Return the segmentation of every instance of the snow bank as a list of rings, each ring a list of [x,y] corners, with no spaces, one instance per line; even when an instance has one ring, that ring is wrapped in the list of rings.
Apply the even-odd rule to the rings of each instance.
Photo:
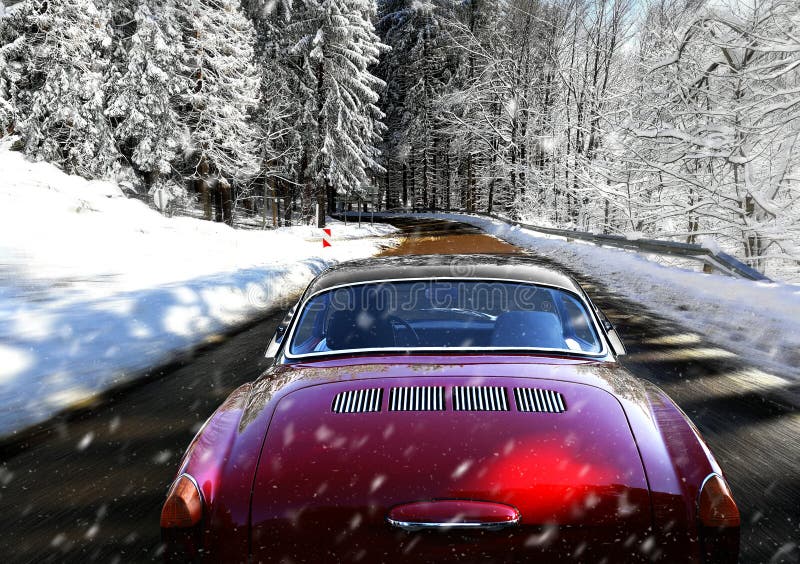
[[[763,369],[770,370],[781,376],[800,378],[800,286],[777,283],[765,283],[697,272],[657,264],[634,252],[608,248],[551,237],[486,218],[456,214],[423,214],[434,217],[470,223],[497,237],[590,276],[624,297],[642,304],[651,310],[705,337],[710,341],[737,354]]]
[[[125,198],[116,184],[68,176],[50,164],[29,162],[0,142],[0,149],[0,289],[0,437],[46,419],[65,408],[84,403],[95,394],[134,378],[147,368],[169,361],[177,354],[290,300],[312,277],[333,262],[370,256],[394,241],[384,236],[395,229],[383,224],[356,226],[332,222],[332,247],[322,248],[321,231],[310,227],[283,228],[272,231],[241,231],[223,225],[190,218],[165,218],[141,202]]]

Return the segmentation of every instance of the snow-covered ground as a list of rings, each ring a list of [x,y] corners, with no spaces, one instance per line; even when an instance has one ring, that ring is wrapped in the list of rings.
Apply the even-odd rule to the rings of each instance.
[[[423,216],[456,220],[472,224],[497,237],[530,250],[538,255],[547,257],[573,270],[587,274],[621,296],[628,298],[704,337],[709,341],[739,355],[755,365],[783,377],[800,378],[800,286],[778,283],[764,283],[692,271],[655,263],[644,255],[629,251],[599,247],[588,243],[570,242],[558,237],[551,237],[486,218],[459,214],[419,214]]]
[[[140,375],[145,369],[164,362],[223,331],[235,327],[292,298],[317,273],[333,262],[373,255],[392,240],[384,237],[395,229],[386,225],[348,225],[332,222],[332,247],[322,248],[321,231],[310,227],[283,228],[272,231],[234,230],[225,225],[188,218],[165,218],[139,201],[125,198],[116,184],[68,176],[50,164],[29,162],[0,142],[0,312],[0,437],[48,418],[67,407],[84,404],[96,394]]]

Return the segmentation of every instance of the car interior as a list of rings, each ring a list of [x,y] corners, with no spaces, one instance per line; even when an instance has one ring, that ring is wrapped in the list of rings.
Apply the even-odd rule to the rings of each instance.
[[[425,281],[354,285],[324,293],[309,300],[299,320],[290,351],[294,355],[363,349],[430,348],[490,348],[551,349],[591,353],[600,351],[598,339],[582,303],[568,292],[520,283],[471,281],[465,282],[446,282]]]

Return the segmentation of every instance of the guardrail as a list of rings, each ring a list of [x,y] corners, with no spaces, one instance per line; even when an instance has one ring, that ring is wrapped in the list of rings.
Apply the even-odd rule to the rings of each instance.
[[[645,253],[693,259],[703,262],[709,268],[731,276],[757,281],[772,282],[769,278],[743,262],[724,252],[715,252],[700,245],[680,242],[644,238],[630,239],[620,235],[596,234],[574,230],[562,229],[538,226],[524,223],[494,214],[482,213],[470,214],[459,212],[447,212],[447,214],[478,217],[486,217],[519,227],[540,233],[562,237],[569,239],[586,241],[601,246],[606,246],[632,250]],[[405,215],[414,215],[404,211],[395,212],[388,209],[386,213],[395,213]],[[376,211],[375,216],[381,216]]]

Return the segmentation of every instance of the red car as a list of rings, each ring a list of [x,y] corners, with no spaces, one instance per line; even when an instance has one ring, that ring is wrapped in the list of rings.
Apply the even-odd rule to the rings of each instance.
[[[162,511],[161,524],[168,559],[241,562],[549,562],[562,560],[590,562],[737,562],[740,515],[718,464],[690,420],[659,388],[624,371],[615,359],[625,351],[612,326],[573,279],[522,256],[489,255],[472,257],[412,256],[345,263],[318,276],[279,328],[267,352],[276,362],[262,377],[237,389],[203,426],[188,448]]]

